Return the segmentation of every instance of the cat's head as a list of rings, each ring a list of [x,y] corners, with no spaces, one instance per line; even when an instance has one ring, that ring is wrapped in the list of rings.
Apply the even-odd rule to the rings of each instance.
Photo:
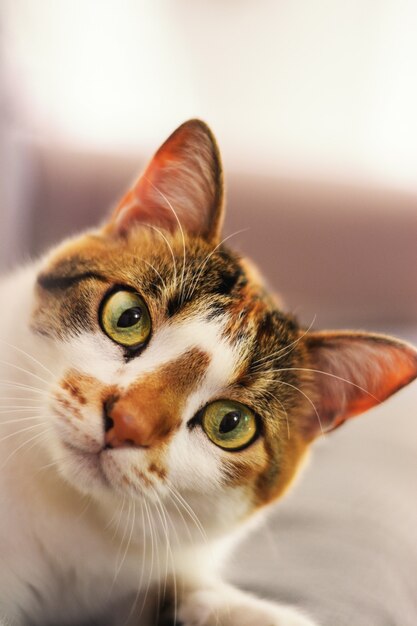
[[[417,356],[413,348],[389,337],[349,332],[311,332],[299,327],[296,320],[282,311],[249,262],[228,249],[220,239],[223,216],[223,182],[219,152],[211,132],[203,122],[192,120],[179,127],[160,148],[143,174],[124,197],[108,222],[100,229],[64,243],[48,257],[38,278],[32,328],[51,345],[57,378],[50,392],[51,447],[63,476],[77,488],[91,493],[114,492],[138,498],[175,492],[211,495],[218,500],[238,493],[236,515],[243,516],[280,495],[290,483],[310,443],[323,432],[330,432],[349,418],[381,402],[417,376]]]

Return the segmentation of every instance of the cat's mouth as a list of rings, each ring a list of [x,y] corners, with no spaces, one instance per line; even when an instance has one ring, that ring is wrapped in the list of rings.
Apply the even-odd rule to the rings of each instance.
[[[142,497],[157,489],[157,476],[161,476],[162,469],[157,472],[154,462],[150,464],[150,469],[155,468],[153,474],[141,469],[134,457],[134,451],[128,449],[116,450],[104,446],[94,451],[85,451],[73,444],[62,440],[62,444],[66,452],[66,474],[71,473],[71,482],[83,490],[93,490],[99,487],[125,494]]]
[[[68,454],[67,459],[70,461],[71,465],[77,465],[77,470],[76,475],[83,474],[83,482],[89,478],[95,482],[98,480],[102,486],[111,487],[110,482],[106,474],[103,470],[101,457],[104,450],[103,449],[93,452],[88,452],[66,441],[61,440],[62,445]]]

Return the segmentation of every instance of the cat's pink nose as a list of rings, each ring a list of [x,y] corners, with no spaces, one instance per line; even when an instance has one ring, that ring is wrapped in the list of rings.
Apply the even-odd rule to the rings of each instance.
[[[142,447],[148,447],[152,444],[153,438],[153,429],[151,425],[144,416],[139,414],[140,409],[136,406],[128,399],[122,400],[105,404],[105,441],[106,447],[114,448],[131,446]]]

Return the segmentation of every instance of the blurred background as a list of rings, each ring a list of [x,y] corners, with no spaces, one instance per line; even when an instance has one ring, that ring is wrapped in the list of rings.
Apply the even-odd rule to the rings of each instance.
[[[249,231],[236,237],[236,245],[260,263],[273,286],[283,294],[289,308],[309,324],[315,314],[319,325],[379,326],[411,323],[417,319],[417,42],[417,4],[412,0],[313,0],[200,0],[143,1],[139,0],[3,0],[0,4],[0,206],[1,232],[0,267],[4,269],[44,249],[59,238],[101,220],[160,143],[186,118],[198,116],[208,121],[217,136],[224,156],[228,187],[228,233],[247,227]]]
[[[59,239],[101,221],[162,141],[188,117],[201,117],[209,123],[218,138],[224,158],[228,189],[227,233],[249,228],[234,239],[235,245],[257,261],[273,287],[283,294],[288,307],[307,325],[375,329],[417,339],[417,2],[406,0],[90,0],[0,0],[0,272],[37,255]],[[417,525],[416,482],[417,397],[415,384],[387,405],[332,436],[332,445],[323,444],[310,472],[262,533],[239,554],[231,574],[244,587],[309,608],[324,626],[416,626]]]

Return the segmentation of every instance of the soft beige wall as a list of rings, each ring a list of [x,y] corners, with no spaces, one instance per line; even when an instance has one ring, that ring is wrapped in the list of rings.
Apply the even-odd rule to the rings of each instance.
[[[9,63],[16,78],[16,89],[25,96],[28,126],[46,141],[59,138],[63,143],[111,150],[145,152],[186,118],[198,115],[207,119],[218,133],[229,169],[276,175],[294,172],[312,176],[345,177],[403,187],[417,188],[417,37],[417,4],[412,0],[262,0],[200,0],[74,0],[3,0],[3,38],[7,45]]]

